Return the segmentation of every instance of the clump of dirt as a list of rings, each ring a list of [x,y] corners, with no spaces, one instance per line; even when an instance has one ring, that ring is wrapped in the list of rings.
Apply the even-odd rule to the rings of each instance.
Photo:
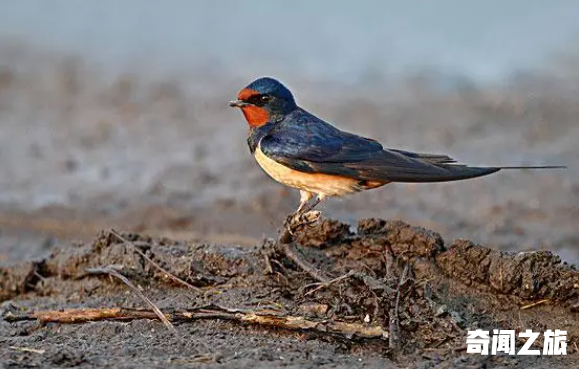
[[[270,368],[273,362],[314,363],[340,367],[363,361],[370,367],[425,365],[424,358],[431,360],[429,365],[468,366],[532,364],[550,366],[564,358],[527,358],[487,357],[466,354],[466,331],[476,329],[506,329],[543,331],[547,329],[567,330],[567,353],[575,353],[579,336],[579,321],[577,317],[579,272],[549,252],[504,253],[464,240],[456,240],[447,247],[438,233],[398,221],[368,219],[360,221],[356,230],[338,221],[328,220],[298,229],[294,234],[292,247],[299,247],[298,256],[325,276],[320,282],[312,271],[283,252],[279,242],[268,240],[252,248],[178,241],[132,233],[101,232],[93,242],[56,250],[44,260],[0,267],[0,296],[4,318],[0,339],[13,349],[0,349],[0,357],[6,362],[40,363],[48,357],[61,366],[96,366],[117,361],[154,366],[147,358],[157,362],[204,362],[240,368],[248,356]],[[145,309],[146,305],[116,280],[106,277],[96,277],[86,271],[112,265],[134,283],[172,319],[181,338],[172,335],[159,323],[149,322],[156,317]],[[93,322],[72,328],[67,325],[57,326],[41,311],[52,310],[54,316],[75,308],[109,309],[106,317],[86,319]],[[153,360],[150,351],[135,361],[134,349],[144,345],[159,354]],[[124,331],[125,340],[110,340],[111,332]],[[191,284],[191,289],[176,282],[176,278]],[[45,325],[33,325],[28,319],[37,319]],[[573,357],[565,357],[565,364],[578,361]],[[183,344],[183,337],[192,344]]]

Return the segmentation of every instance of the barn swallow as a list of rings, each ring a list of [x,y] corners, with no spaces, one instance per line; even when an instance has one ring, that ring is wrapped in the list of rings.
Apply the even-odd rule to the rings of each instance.
[[[377,141],[340,130],[298,106],[288,88],[273,78],[263,77],[252,82],[240,91],[236,100],[230,102],[228,106],[240,108],[249,126],[248,146],[251,152],[262,169],[275,180],[287,186],[300,189],[300,204],[294,215],[298,217],[310,211],[327,197],[344,195],[380,187],[392,182],[418,183],[456,181],[483,176],[505,169],[565,168],[560,166],[486,167],[473,167],[460,164],[450,157],[445,155],[419,153],[385,148]],[[315,195],[315,200],[310,202]]]

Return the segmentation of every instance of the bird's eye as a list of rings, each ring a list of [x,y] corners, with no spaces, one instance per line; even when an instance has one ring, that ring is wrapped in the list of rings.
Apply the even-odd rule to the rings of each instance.
[[[271,97],[267,95],[263,95],[260,98],[260,100],[262,103],[266,103],[270,101]]]

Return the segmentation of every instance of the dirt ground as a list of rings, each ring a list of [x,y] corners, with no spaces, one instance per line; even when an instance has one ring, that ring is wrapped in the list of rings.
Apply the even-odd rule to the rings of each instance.
[[[439,367],[572,367],[578,364],[579,321],[576,312],[579,307],[579,272],[549,252],[503,253],[461,239],[447,245],[437,233],[398,221],[361,220],[354,231],[346,224],[330,220],[296,231],[295,238],[304,256],[330,277],[348,276],[324,285],[319,283],[276,249],[275,241],[269,240],[253,248],[179,241],[130,233],[118,236],[108,231],[101,232],[93,242],[57,248],[47,258],[1,268],[0,296],[3,314],[0,357],[6,367],[187,367],[194,366],[236,368],[251,367],[326,367],[330,368]],[[485,357],[466,353],[465,331],[469,329],[493,329],[499,327],[540,331],[555,327],[568,330],[568,357]],[[39,311],[84,308],[146,308],[142,300],[121,283],[107,275],[96,276],[89,273],[93,268],[114,265],[166,313],[172,312],[176,330],[174,334],[157,321],[120,315],[108,320],[58,324],[31,314]],[[176,285],[168,273],[189,283],[191,288]],[[153,263],[167,269],[161,272]],[[540,340],[534,347],[542,348]]]
[[[394,185],[323,204],[320,210],[338,223],[323,223],[326,228],[296,235],[306,258],[335,277],[354,271],[359,274],[310,294],[314,280],[263,239],[276,238],[286,215],[296,207],[299,196],[275,183],[256,166],[246,147],[246,126],[239,113],[226,105],[251,78],[230,77],[198,71],[156,75],[138,69],[109,74],[79,58],[0,42],[0,298],[3,317],[47,309],[123,307],[146,308],[142,300],[122,283],[110,277],[80,276],[88,268],[115,265],[163,310],[196,309],[205,306],[247,310],[270,309],[277,314],[362,323],[368,314],[371,323],[390,332],[389,318],[405,264],[412,276],[399,299],[401,347],[392,347],[388,339],[286,329],[222,319],[176,321],[177,336],[153,319],[39,325],[34,321],[0,322],[0,360],[5,367],[328,367],[575,367],[577,334],[575,271],[541,249],[552,251],[571,264],[579,262],[579,149],[579,100],[577,75],[524,75],[500,86],[481,86],[467,82],[443,89],[427,76],[343,86],[296,79],[287,81],[302,106],[347,130],[375,138],[390,147],[426,152],[446,153],[465,163],[494,165],[567,164],[567,171],[508,171],[472,181],[426,185]],[[529,329],[560,328],[570,331],[568,357],[480,357],[464,353],[465,329],[474,327]],[[202,293],[170,283],[139,255],[100,231],[112,228],[122,230],[148,255],[169,271],[202,289]],[[273,260],[271,273],[265,273],[264,254]],[[520,308],[541,300],[547,301],[524,311]],[[392,219],[388,222],[359,220],[365,218]],[[406,226],[396,219],[433,231]]]

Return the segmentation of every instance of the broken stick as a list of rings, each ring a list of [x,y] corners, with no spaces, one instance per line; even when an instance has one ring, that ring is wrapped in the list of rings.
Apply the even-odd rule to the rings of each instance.
[[[356,323],[331,320],[315,320],[300,316],[283,315],[270,311],[256,311],[232,309],[214,305],[211,306],[185,310],[175,310],[165,313],[164,316],[174,322],[187,322],[204,319],[217,319],[249,324],[281,328],[291,330],[313,331],[321,334],[336,335],[349,339],[356,337],[368,339],[372,338],[387,339],[390,333],[379,325],[362,323]],[[117,308],[50,310],[18,314],[8,313],[3,318],[10,322],[33,320],[37,320],[41,323],[51,323],[72,324],[93,321],[113,320],[118,321],[127,321],[139,319],[160,319],[158,315],[149,310],[124,308],[116,307]]]
[[[327,277],[323,271],[317,268],[302,257],[296,247],[293,235],[297,227],[306,226],[319,220],[319,212],[311,212],[305,214],[299,219],[297,221],[290,215],[284,224],[284,230],[278,239],[277,245],[281,252],[301,269],[318,281],[325,284],[330,282],[332,278]]]
[[[163,273],[172,280],[179,284],[180,284],[199,293],[203,292],[201,289],[194,286],[180,278],[176,276],[172,273],[167,270],[154,261],[144,253],[132,242],[128,240],[113,229],[109,229],[109,233],[115,237],[126,245],[131,246],[131,248],[146,260],[157,269]]]
[[[147,297],[127,278],[119,272],[114,268],[110,266],[106,267],[94,268],[86,268],[86,275],[92,275],[107,274],[116,277],[124,283],[134,292],[147,304],[149,305],[158,319],[160,319],[169,330],[177,335],[177,331],[171,323],[156,305]]]

